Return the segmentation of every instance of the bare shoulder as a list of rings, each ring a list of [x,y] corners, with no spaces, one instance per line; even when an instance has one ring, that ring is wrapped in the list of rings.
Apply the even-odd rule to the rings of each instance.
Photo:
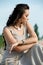
[[[6,25],[3,30],[3,32],[11,32],[9,31],[13,28],[11,26],[7,27]]]
[[[3,33],[7,32],[8,31],[9,31],[8,27],[4,27],[3,29]]]
[[[3,31],[3,35],[6,36],[10,36],[11,34],[11,33],[8,27],[4,27]]]

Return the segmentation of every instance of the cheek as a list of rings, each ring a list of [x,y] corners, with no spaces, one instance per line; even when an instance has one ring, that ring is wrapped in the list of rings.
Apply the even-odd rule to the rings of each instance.
[[[23,18],[22,18],[24,22],[28,19],[24,16]]]
[[[27,20],[24,16],[22,19],[22,23],[26,24]]]

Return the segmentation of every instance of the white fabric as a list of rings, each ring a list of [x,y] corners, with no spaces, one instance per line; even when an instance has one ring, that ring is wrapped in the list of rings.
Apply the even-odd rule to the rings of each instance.
[[[21,59],[20,61],[20,65],[43,65],[43,46],[42,45],[38,43],[39,44],[34,45],[31,49],[30,51],[29,51],[25,54],[24,55]]]

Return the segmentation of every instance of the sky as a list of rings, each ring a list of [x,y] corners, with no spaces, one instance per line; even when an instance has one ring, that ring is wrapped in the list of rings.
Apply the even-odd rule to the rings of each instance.
[[[39,36],[41,37],[43,34],[43,0],[0,0],[0,34],[1,36],[4,26],[5,26],[10,14],[11,14],[15,6],[20,3],[24,3],[29,5],[30,9],[29,21],[32,25],[33,27],[36,23],[38,26]]]

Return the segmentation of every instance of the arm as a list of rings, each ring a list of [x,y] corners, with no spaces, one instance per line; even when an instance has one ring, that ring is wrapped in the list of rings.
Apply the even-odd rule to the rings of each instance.
[[[28,44],[33,43],[37,43],[38,39],[36,34],[33,29],[30,23],[28,21],[26,24],[27,32],[28,34],[29,32],[30,38],[25,39],[24,42],[24,43]]]
[[[3,33],[3,37],[4,35],[5,41],[6,39],[11,46],[14,44],[16,47],[18,44],[22,44],[22,41],[17,41],[19,40],[15,39],[11,33],[8,28],[4,28]]]
[[[13,47],[13,50],[12,51],[22,52],[26,50],[28,50],[34,46],[36,44],[31,43],[33,44],[29,44],[20,46]]]

